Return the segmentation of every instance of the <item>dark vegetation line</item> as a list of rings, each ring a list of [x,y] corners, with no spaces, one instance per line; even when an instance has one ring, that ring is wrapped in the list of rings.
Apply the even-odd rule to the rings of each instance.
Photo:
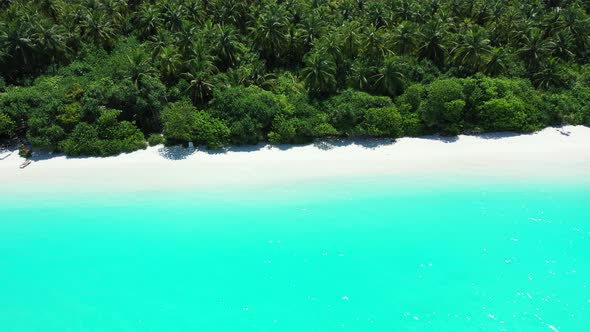
[[[215,148],[230,144],[254,144],[265,139],[272,143],[303,143],[319,137],[396,137],[440,133],[449,135],[495,131],[527,132],[562,123],[590,125],[590,1],[573,0],[253,0],[0,0],[0,142],[25,141],[36,149],[60,151],[70,155],[109,155],[140,149],[148,144],[193,142]]]

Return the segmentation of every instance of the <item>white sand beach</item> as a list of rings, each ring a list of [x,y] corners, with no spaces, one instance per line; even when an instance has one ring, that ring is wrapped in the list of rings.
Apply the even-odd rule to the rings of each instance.
[[[157,146],[127,154],[104,158],[68,158],[62,155],[38,154],[32,158],[33,162],[23,170],[18,167],[25,160],[19,157],[17,151],[0,151],[0,183],[2,188],[33,188],[40,185],[61,188],[88,186],[103,186],[111,189],[120,188],[132,190],[169,188],[214,187],[231,185],[284,184],[302,181],[347,176],[353,177],[389,175],[398,176],[429,176],[438,174],[457,177],[470,176],[481,176],[510,178],[554,176],[576,178],[590,174],[590,128],[581,126],[567,126],[558,128],[548,128],[536,133],[521,135],[506,133],[488,134],[477,136],[403,138],[397,140],[327,141],[301,146],[276,146],[264,145],[230,148],[225,151],[190,150],[180,147]]]

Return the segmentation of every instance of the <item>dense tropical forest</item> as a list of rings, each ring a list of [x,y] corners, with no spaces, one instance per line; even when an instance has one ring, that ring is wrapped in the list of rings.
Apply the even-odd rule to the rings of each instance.
[[[448,135],[494,131],[526,132],[564,123],[590,125],[590,1],[580,0],[151,0],[0,0],[0,141],[22,142],[35,148],[63,152],[69,155],[110,155],[158,144],[194,143],[216,149],[229,144],[282,143],[302,143],[324,137],[399,137],[437,133]]]

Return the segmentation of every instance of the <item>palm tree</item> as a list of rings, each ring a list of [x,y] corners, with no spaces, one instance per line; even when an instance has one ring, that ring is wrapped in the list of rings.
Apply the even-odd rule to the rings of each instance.
[[[206,47],[205,46],[202,37],[195,42],[188,60],[185,66],[188,69],[180,75],[189,83],[186,92],[189,94],[194,105],[204,104],[211,99],[213,92],[214,84],[210,77],[219,69],[214,65],[215,57],[210,55]]]
[[[337,40],[342,41],[342,48],[343,52],[347,57],[351,58],[355,58],[358,52],[359,44],[359,37],[360,23],[356,21],[344,23],[337,31]]]
[[[485,9],[485,2],[481,0],[466,1],[458,0],[451,0],[449,4],[450,6],[450,10],[453,16],[456,17],[469,19],[470,21],[477,17],[478,14],[481,14],[476,10],[481,8],[482,4]]]
[[[146,44],[146,45],[151,52],[150,52],[153,59],[156,59],[168,45],[172,44],[172,42],[170,34],[166,32],[161,32],[157,34],[150,37]]]
[[[176,5],[176,4],[172,2],[168,2],[163,6],[162,11],[162,18],[164,22],[166,27],[171,31],[180,31],[183,26],[183,18],[185,14],[185,7],[181,4]]]
[[[547,89],[553,87],[563,87],[567,85],[567,78],[563,74],[563,69],[560,64],[559,60],[556,58],[550,58],[542,62],[541,63],[538,70],[533,74],[532,80],[535,87]]]
[[[440,68],[444,65],[446,57],[447,49],[445,45],[444,45],[446,37],[446,26],[438,21],[431,21],[423,26],[423,28],[420,32],[420,38],[418,52],[419,57],[431,60],[436,65]]]
[[[417,42],[418,36],[415,24],[406,21],[398,25],[394,30],[392,35],[393,39],[393,46],[396,53],[401,54],[410,54],[415,49]]]
[[[7,39],[8,36],[6,32],[6,26],[4,23],[0,23],[0,65],[6,56],[7,57],[8,57],[8,53],[6,51],[8,46]]]
[[[41,54],[48,54],[53,64],[56,60],[60,61],[64,59],[71,50],[66,44],[67,38],[67,34],[62,26],[58,25],[52,25],[48,27],[38,24],[36,33],[33,36],[37,50]]]
[[[551,53],[555,56],[561,59],[566,61],[574,57],[574,53],[572,51],[574,48],[575,39],[570,32],[566,30],[558,31],[548,42],[548,47]]]
[[[543,38],[542,30],[536,28],[532,28],[523,36],[518,53],[524,62],[531,68],[536,68],[539,64],[542,59],[549,53],[549,49],[550,45],[547,40]]]
[[[360,11],[364,10],[366,2],[368,1],[366,0],[354,0],[356,3],[358,10]]]
[[[378,73],[377,69],[372,65],[365,59],[356,59],[352,64],[349,77],[349,84],[357,89],[365,91],[369,91],[373,88],[374,80]]]
[[[246,1],[238,0],[217,0],[215,4],[216,9],[215,12],[217,17],[216,22],[219,24],[231,24],[242,29],[245,27],[246,19],[248,11],[248,5]]]
[[[174,39],[175,39],[174,43],[178,48],[183,57],[186,58],[190,53],[193,46],[194,42],[197,37],[197,29],[194,25],[189,27],[184,27],[174,34]]]
[[[347,21],[352,21],[354,17],[358,17],[358,10],[356,5],[353,0],[346,0],[338,3],[337,11],[344,21],[349,22]]]
[[[384,30],[376,27],[375,26],[371,26],[364,32],[361,38],[362,39],[361,48],[364,55],[369,59],[375,63],[380,63],[382,60],[386,52],[384,36]]]
[[[281,51],[285,49],[284,46],[287,40],[287,32],[288,22],[284,8],[274,3],[265,8],[265,9],[259,16],[254,27],[250,27],[249,29],[252,34],[255,43],[260,51],[263,58],[272,63],[281,57]]]
[[[92,40],[95,45],[107,48],[111,47],[116,37],[115,29],[112,24],[107,18],[104,14],[99,14],[96,12],[88,12],[85,17],[84,21],[82,23],[83,35]]]
[[[245,86],[254,85],[265,88],[273,84],[273,83],[276,78],[276,74],[267,72],[264,62],[256,55],[252,53],[246,53],[241,65],[233,70],[233,68],[228,71],[228,75],[233,83],[240,84]]]
[[[442,1],[438,0],[428,0],[424,5],[422,13],[418,13],[423,15],[427,15],[430,17],[438,13],[442,6]]]
[[[38,7],[44,14],[48,16],[52,19],[54,23],[57,22],[62,13],[62,7],[60,2],[56,0],[37,0],[36,2]]]
[[[213,47],[215,53],[219,59],[221,68],[226,69],[233,67],[239,62],[240,56],[245,50],[246,48],[239,40],[238,34],[232,26],[218,25],[215,37],[215,41]]]
[[[476,72],[482,70],[484,65],[488,62],[492,52],[492,48],[490,45],[490,41],[487,37],[487,32],[478,26],[469,29],[465,35],[462,35],[454,48],[451,52],[453,54],[455,62],[459,65],[470,69],[471,71]]]
[[[143,50],[136,50],[127,56],[129,62],[129,66],[128,70],[126,74],[126,78],[130,79],[134,85],[137,89],[141,89],[141,83],[143,78],[152,76],[155,74],[155,70],[151,64],[149,58]]]
[[[84,21],[86,18],[87,11],[81,6],[65,6],[64,9],[64,13],[62,17],[61,21],[63,25],[66,30],[74,35],[81,35],[82,33],[81,29]]]
[[[206,104],[206,102],[210,100],[213,94],[214,86],[213,82],[210,80],[210,76],[205,73],[201,71],[195,71],[191,70],[180,75],[188,82],[188,86],[186,92],[189,94],[194,105],[199,105]]]
[[[15,61],[20,61],[19,67],[22,65],[26,67],[30,65],[29,61],[32,56],[34,47],[32,26],[31,28],[30,23],[31,22],[23,21],[16,25],[7,26],[4,35],[4,47],[5,53]]]
[[[502,4],[498,1],[493,2],[489,1],[484,1],[481,0],[477,1],[472,1],[473,5],[471,13],[471,20],[480,26],[487,25],[491,20],[495,18],[498,13],[502,10]]]
[[[557,31],[561,31],[563,28],[561,17],[561,8],[552,8],[546,13],[542,19],[542,23],[543,29],[546,37],[552,35]]]
[[[333,61],[327,55],[316,52],[306,58],[306,66],[302,72],[306,86],[310,94],[316,96],[325,96],[335,91],[336,85],[336,81],[335,77],[336,73],[336,67]]]
[[[386,10],[384,4],[381,2],[377,1],[375,2],[370,2],[367,6],[367,8],[365,12],[368,17],[368,22],[377,28],[384,27],[388,25]]]
[[[396,1],[393,10],[394,15],[397,20],[402,21],[413,21],[416,16],[417,16],[418,12],[417,6],[417,2],[409,0],[402,0],[400,1]]]
[[[502,7],[502,11],[498,10],[495,19],[490,22],[487,29],[490,31],[490,39],[494,45],[500,45],[513,44],[515,40],[519,39],[521,35],[521,32],[527,30],[520,27],[523,23],[520,12],[512,7]]]
[[[202,72],[208,75],[212,75],[214,73],[218,71],[218,69],[214,63],[217,57],[210,55],[209,51],[206,47],[202,38],[198,38],[194,43],[186,63],[188,68],[194,72]]]
[[[575,40],[576,49],[576,53],[579,59],[586,59],[590,51],[590,17],[577,1],[572,4],[563,8],[561,12],[561,28],[571,33]]]
[[[109,17],[112,22],[117,25],[121,25],[125,20],[128,10],[128,1],[124,0],[106,0],[101,3],[101,8],[107,17]]]
[[[508,67],[511,60],[509,54],[502,48],[494,48],[491,53],[488,63],[484,67],[484,73],[485,73],[491,76],[496,76],[501,74],[505,72]]]
[[[174,81],[182,65],[181,56],[177,49],[173,46],[169,46],[164,48],[161,52],[158,57],[157,65],[163,78],[168,81]]]
[[[301,60],[303,56],[307,51],[308,46],[305,42],[305,31],[300,28],[298,24],[290,24],[287,31],[287,49],[286,56],[288,60],[286,64],[293,66],[298,65]]]
[[[389,57],[391,58],[386,59],[383,66],[379,71],[374,77],[375,81],[375,84],[379,86],[384,93],[392,97],[394,97],[402,93],[404,88],[404,82],[405,78],[402,72],[399,71],[399,67],[396,62],[394,57]]]
[[[304,16],[304,18],[297,26],[301,33],[301,38],[303,42],[305,50],[309,50],[313,44],[323,32],[324,21],[323,20],[322,15],[318,9],[314,9],[312,14]]]
[[[335,38],[323,38],[317,43],[318,49],[322,50],[320,53],[327,55],[332,59],[335,65],[336,72],[335,75],[337,81],[340,88],[345,84],[346,80],[347,73],[349,69],[348,63],[346,62],[340,45],[341,45],[340,41]]]
[[[4,10],[7,7],[12,3],[12,0],[0,0],[0,9]]]
[[[186,16],[187,20],[194,24],[194,23],[203,24],[203,17],[206,10],[205,7],[205,1],[195,0],[187,0],[185,3],[186,12]]]
[[[159,28],[163,23],[163,21],[160,16],[161,14],[156,8],[148,4],[140,7],[139,11],[136,16],[135,20],[137,28],[143,38],[148,38],[148,37],[156,34]]]

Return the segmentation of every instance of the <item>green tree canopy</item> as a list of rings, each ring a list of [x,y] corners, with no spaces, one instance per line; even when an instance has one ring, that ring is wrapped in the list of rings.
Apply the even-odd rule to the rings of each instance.
[[[1,113],[0,114],[0,137],[9,138],[11,138],[15,133],[16,128],[16,124],[8,115]]]
[[[213,117],[209,114],[199,110],[190,103],[185,101],[173,103],[162,112],[162,118],[164,129],[164,135],[169,141],[187,142],[191,141],[195,144],[200,145],[205,145],[209,148],[216,149],[221,148],[224,144],[228,143],[230,132],[228,127],[220,120]]]
[[[193,0],[74,0],[0,0],[0,141],[17,137],[36,148],[76,154],[112,154],[142,147],[139,133],[156,143],[164,130],[169,143],[191,141],[217,148],[221,144],[255,144],[266,139],[274,143],[300,143],[327,136],[396,136],[432,133],[455,134],[499,130],[527,131],[561,123],[588,124],[590,77],[590,6],[583,0],[458,1],[296,0],[283,1]],[[163,116],[163,109],[175,109],[175,115]],[[125,133],[115,138],[108,136],[114,132]]]
[[[426,87],[426,97],[425,102],[421,104],[420,111],[423,119],[427,126],[446,134],[457,134],[461,132],[463,124],[463,118],[466,104],[461,83],[456,79],[444,79],[434,81]]]

